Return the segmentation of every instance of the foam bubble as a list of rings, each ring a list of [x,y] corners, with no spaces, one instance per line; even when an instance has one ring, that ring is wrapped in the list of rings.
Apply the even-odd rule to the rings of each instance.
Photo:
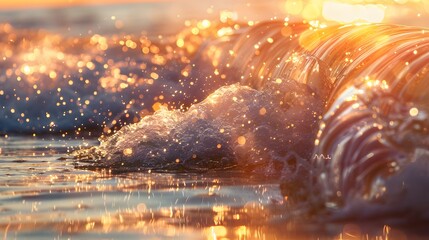
[[[264,90],[257,90],[238,84],[223,87],[217,90],[201,103],[193,105],[187,112],[173,111],[163,109],[150,116],[145,117],[138,123],[124,127],[114,135],[102,141],[101,145],[91,151],[98,152],[103,158],[97,163],[104,167],[118,167],[123,166],[136,169],[170,169],[177,170],[184,169],[199,170],[232,168],[275,176],[291,170],[290,164],[300,165],[299,161],[308,158],[312,151],[313,140],[318,124],[318,117],[323,107],[319,98],[315,95],[304,85],[291,80],[284,80],[282,87],[275,82],[268,84]],[[260,108],[265,108],[265,114],[260,114]],[[123,154],[124,150],[133,154]]]

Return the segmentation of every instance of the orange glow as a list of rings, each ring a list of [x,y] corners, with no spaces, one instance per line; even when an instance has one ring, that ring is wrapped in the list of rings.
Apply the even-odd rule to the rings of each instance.
[[[36,1],[32,0],[2,0],[0,3],[0,9],[8,9],[29,8],[33,8],[56,7],[67,7],[81,5],[107,4],[120,4],[127,3],[146,2],[165,1],[169,0],[40,0]]]
[[[344,23],[348,23],[360,21],[375,23],[383,21],[385,14],[385,6],[381,5],[373,4],[350,4],[333,1],[324,2],[322,12],[323,16],[326,20],[330,20]]]

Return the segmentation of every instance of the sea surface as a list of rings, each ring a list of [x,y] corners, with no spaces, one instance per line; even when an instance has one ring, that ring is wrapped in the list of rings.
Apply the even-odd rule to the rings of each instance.
[[[2,149],[0,173],[1,178],[0,225],[3,239],[115,239],[119,238],[136,239],[163,239],[167,238],[194,239],[238,238],[245,239],[273,238],[279,233],[271,232],[275,227],[266,227],[269,216],[274,215],[275,208],[283,199],[277,185],[272,182],[249,178],[244,176],[238,178],[234,173],[216,174],[185,174],[151,173],[146,172],[113,174],[107,171],[93,171],[76,169],[72,161],[67,160],[67,152],[80,147],[95,145],[95,140],[60,140],[53,138],[37,138],[11,137],[1,140]]]
[[[274,0],[262,4],[258,1],[211,4],[205,1],[193,5],[189,1],[100,6],[5,11],[0,17],[0,162],[0,234],[5,239],[340,239],[424,239],[428,236],[429,138],[429,29],[422,23],[425,16],[409,18],[400,15],[382,23],[325,23],[318,21],[303,21],[285,14]]]
[[[168,173],[132,172],[114,173],[104,170],[91,170],[79,169],[70,158],[69,152],[98,144],[98,140],[66,140],[53,137],[39,138],[14,136],[1,140],[0,187],[0,230],[2,239],[190,239],[383,239],[420,239],[416,233],[385,226],[381,223],[326,222],[325,218],[301,218],[286,208],[278,183],[265,178],[257,178],[234,171],[194,173]]]

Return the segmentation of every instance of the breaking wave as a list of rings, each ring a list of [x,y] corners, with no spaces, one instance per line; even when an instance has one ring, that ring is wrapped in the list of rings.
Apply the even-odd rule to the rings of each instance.
[[[0,98],[2,103],[0,125],[3,132],[40,132],[49,131],[64,133],[102,130],[111,136],[102,137],[100,146],[74,153],[79,159],[88,159],[96,167],[124,168],[128,170],[193,170],[236,169],[247,172],[282,178],[282,191],[292,201],[309,203],[317,207],[342,209],[340,216],[344,217],[364,204],[384,207],[360,213],[363,217],[412,209],[414,213],[421,212],[419,217],[427,219],[427,210],[423,201],[414,204],[413,198],[429,199],[419,186],[426,186],[429,181],[427,164],[429,145],[428,120],[429,33],[427,29],[381,24],[350,25],[322,28],[315,26],[278,21],[249,26],[233,22],[208,24],[185,30],[174,37],[154,40],[143,36],[94,36],[82,39],[68,38],[41,32],[13,31],[6,25],[2,26],[1,43],[6,50],[3,57],[2,68],[7,70],[0,77],[3,87]],[[127,125],[116,131],[113,127],[118,124]]]

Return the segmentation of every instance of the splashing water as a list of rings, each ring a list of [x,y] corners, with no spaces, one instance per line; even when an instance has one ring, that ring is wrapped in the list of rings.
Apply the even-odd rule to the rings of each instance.
[[[186,112],[162,110],[151,116],[145,117],[141,122],[124,127],[114,135],[103,141],[100,147],[93,149],[94,159],[100,154],[103,158],[97,162],[105,166],[113,166],[117,169],[122,166],[130,168],[179,170],[184,169],[204,170],[213,169],[222,169],[233,167],[243,170],[277,175],[288,168],[287,163],[296,164],[297,159],[310,157],[312,145],[307,139],[312,139],[315,135],[317,114],[316,109],[320,112],[323,107],[320,100],[301,84],[293,81],[289,83],[272,83],[271,87],[264,91],[258,91],[248,87],[236,84],[220,88],[202,102],[191,107]],[[285,96],[277,89],[283,89],[291,90],[291,95]],[[302,106],[309,106],[305,111]],[[284,126],[286,122],[290,126]]]
[[[3,65],[7,71],[1,76],[0,81],[7,83],[1,91],[1,101],[7,103],[0,111],[6,117],[1,120],[2,131],[25,131],[38,133],[48,131],[65,132],[102,129],[109,134],[110,126],[135,122],[102,139],[99,147],[75,152],[79,159],[90,159],[91,166],[136,171],[147,170],[192,171],[234,169],[251,173],[283,178],[282,190],[292,201],[303,202],[325,207],[350,207],[361,201],[371,204],[384,203],[385,209],[397,208],[428,211],[423,204],[411,204],[412,196],[427,198],[415,182],[427,185],[428,129],[428,29],[380,24],[349,25],[324,28],[280,21],[272,21],[249,26],[233,22],[204,24],[185,30],[173,38],[155,41],[146,37],[126,36],[95,36],[77,41],[45,33],[12,32],[7,24],[3,26],[1,36],[13,39],[13,44],[6,44]],[[39,102],[45,103],[42,109],[31,112]],[[405,204],[398,206],[393,199],[402,199]],[[402,191],[398,190],[398,182],[403,182]],[[30,43],[25,36],[34,34]],[[412,177],[416,169],[420,170],[418,176]],[[42,52],[46,59],[38,58]]]
[[[114,35],[109,37],[98,35],[78,38],[61,36],[48,33],[13,29],[9,24],[0,25],[0,37],[3,50],[1,80],[0,99],[3,104],[0,113],[5,117],[0,120],[0,133],[31,133],[36,134],[49,133],[80,134],[93,131],[97,132],[104,129],[106,133],[110,133],[110,127],[130,122],[136,122],[142,117],[165,105],[176,108],[186,108],[192,103],[204,99],[213,89],[208,86],[217,82],[203,73],[191,73],[191,67],[195,64],[192,60],[205,38],[210,39],[215,33],[213,29],[202,26],[197,35],[192,34],[191,29],[179,33],[177,38],[187,43],[186,47],[181,46],[178,39],[161,39],[156,42],[146,36]],[[201,59],[195,59],[204,64],[204,54]],[[221,84],[228,84],[225,80]]]

